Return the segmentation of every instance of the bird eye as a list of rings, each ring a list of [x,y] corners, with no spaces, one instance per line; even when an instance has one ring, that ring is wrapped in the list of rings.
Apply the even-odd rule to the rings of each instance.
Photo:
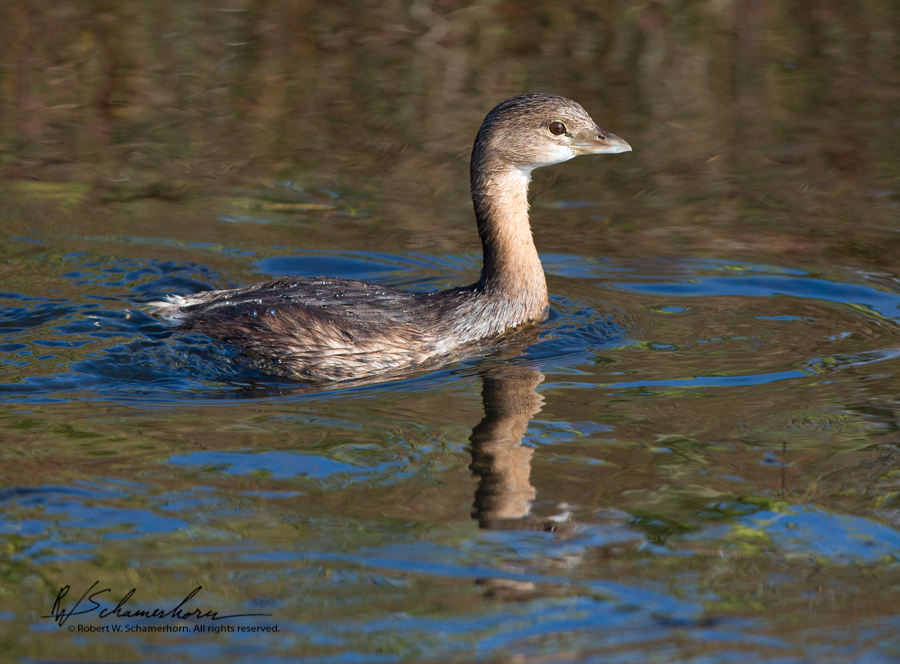
[[[552,135],[558,136],[566,133],[566,127],[564,123],[558,121],[554,121],[549,124],[548,129]]]

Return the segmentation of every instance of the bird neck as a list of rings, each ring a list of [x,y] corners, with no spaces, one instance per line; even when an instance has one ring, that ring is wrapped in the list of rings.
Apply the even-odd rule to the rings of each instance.
[[[472,194],[479,233],[483,246],[483,266],[478,286],[485,294],[502,300],[506,306],[511,307],[520,322],[545,318],[548,305],[548,295],[545,275],[534,243],[529,221],[527,194],[531,171],[489,163],[477,163],[473,160],[472,177]]]

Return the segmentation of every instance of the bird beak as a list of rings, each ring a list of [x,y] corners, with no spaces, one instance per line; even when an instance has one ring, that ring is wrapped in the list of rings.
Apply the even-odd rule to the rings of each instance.
[[[595,127],[589,130],[584,130],[573,135],[570,146],[576,155],[595,154],[610,154],[633,151],[631,147],[626,141],[612,133]]]

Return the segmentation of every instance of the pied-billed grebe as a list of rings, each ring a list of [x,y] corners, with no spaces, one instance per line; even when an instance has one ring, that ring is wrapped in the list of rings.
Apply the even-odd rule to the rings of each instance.
[[[204,292],[189,296],[169,296],[168,301],[152,303],[153,314],[183,330],[200,332],[238,346],[279,372],[302,380],[325,381],[352,379],[405,370],[446,355],[463,345],[494,336],[522,324],[547,318],[548,295],[545,277],[529,226],[527,191],[533,169],[561,162],[583,154],[619,153],[632,150],[626,141],[599,128],[580,105],[566,98],[545,94],[523,94],[503,101],[487,115],[476,137],[471,160],[471,190],[478,230],[483,246],[483,266],[479,281],[470,286],[429,293],[408,292],[356,281],[327,278],[282,278],[239,289]]]

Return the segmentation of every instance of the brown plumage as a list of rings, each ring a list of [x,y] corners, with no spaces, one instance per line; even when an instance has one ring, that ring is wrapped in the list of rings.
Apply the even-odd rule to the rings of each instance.
[[[204,292],[189,296],[170,296],[166,302],[156,302],[151,313],[181,329],[200,332],[238,346],[279,373],[310,381],[343,380],[407,370],[430,361],[455,358],[461,348],[529,322],[544,320],[548,306],[547,286],[529,226],[527,188],[533,168],[562,162],[580,154],[617,153],[631,150],[627,142],[599,128],[581,106],[567,98],[543,94],[526,94],[507,99],[489,112],[476,138],[471,161],[472,198],[485,257],[480,280],[471,286],[432,293],[413,293],[361,282],[328,278],[283,278],[239,289]]]

